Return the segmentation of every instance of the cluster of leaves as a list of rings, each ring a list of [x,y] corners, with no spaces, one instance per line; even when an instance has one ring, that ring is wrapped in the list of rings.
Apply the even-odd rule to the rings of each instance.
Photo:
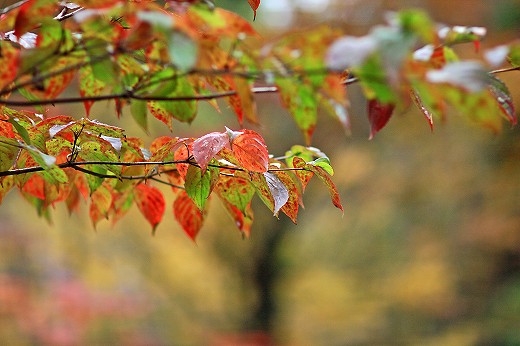
[[[149,148],[145,148],[142,139],[125,137],[123,129],[84,118],[77,120],[69,116],[60,116],[43,119],[40,114],[11,110],[4,107],[0,131],[0,174],[1,178],[0,199],[13,187],[18,187],[24,197],[35,206],[41,214],[46,215],[49,207],[59,202],[65,202],[70,212],[76,209],[82,196],[90,199],[90,218],[95,226],[102,219],[119,220],[135,203],[154,230],[162,219],[166,206],[162,191],[150,183],[154,182],[170,186],[174,193],[173,211],[175,218],[193,240],[202,226],[210,194],[216,193],[234,220],[237,227],[245,235],[249,235],[253,217],[251,202],[255,192],[275,216],[281,211],[296,223],[299,206],[303,206],[302,195],[309,180],[316,174],[329,189],[332,201],[336,207],[343,209],[335,186],[330,177],[333,173],[329,160],[323,153],[313,147],[293,146],[282,159],[272,158],[262,137],[252,130],[213,132],[198,138],[160,137],[154,140]]]
[[[481,28],[437,28],[423,12],[405,11],[393,16],[388,25],[376,28],[367,36],[355,39],[327,26],[285,36],[263,45],[259,36],[248,21],[234,13],[218,8],[210,1],[171,1],[162,6],[150,1],[84,0],[67,3],[50,0],[24,0],[3,10],[0,19],[0,62],[4,68],[0,74],[0,199],[14,186],[43,214],[48,214],[48,207],[64,200],[71,211],[75,209],[81,196],[90,200],[90,215],[94,224],[104,218],[118,219],[135,203],[155,230],[165,211],[164,193],[151,183],[172,186],[174,193],[174,215],[188,235],[194,239],[202,224],[210,195],[216,192],[242,232],[248,235],[253,217],[250,204],[255,192],[276,216],[280,210],[295,222],[305,186],[314,174],[328,187],[334,206],[343,209],[331,177],[333,171],[328,159],[320,150],[310,147],[319,107],[330,114],[349,130],[345,85],[360,82],[367,97],[371,137],[384,126],[394,111],[415,102],[433,126],[434,115],[444,117],[447,103],[490,128],[499,130],[502,115],[516,124],[515,112],[507,87],[482,63],[459,61],[451,46],[458,43],[479,42],[483,34]],[[235,112],[240,125],[258,122],[253,94],[276,91],[306,139],[306,146],[293,146],[281,159],[270,156],[261,135],[250,130],[216,132],[197,138],[159,137],[146,149],[142,139],[125,137],[123,129],[88,119],[92,103],[103,100],[113,100],[118,117],[125,108],[146,132],[150,115],[173,130],[173,120],[190,123],[196,116],[199,102],[206,101],[219,110],[217,99],[223,98]],[[486,53],[488,66],[497,66],[508,60],[516,69],[520,64],[520,44],[511,44]],[[84,103],[87,118],[65,116],[47,117],[45,105]],[[67,97],[62,95],[77,82],[79,96]],[[39,112],[15,110],[17,106],[35,106]],[[255,16],[261,1],[248,0]],[[14,98],[18,94],[26,99]]]
[[[474,43],[476,52],[480,54],[480,42],[486,34],[486,29],[482,27],[467,27],[459,26],[439,28],[425,13],[415,10],[407,10],[389,15],[389,25],[375,27],[368,35],[361,37],[344,36],[335,42],[328,51],[327,64],[330,69],[347,69],[356,76],[361,85],[368,100],[368,115],[371,126],[371,138],[384,127],[396,109],[403,109],[414,103],[424,115],[433,129],[434,117],[444,119],[450,106],[471,120],[496,132],[500,131],[504,118],[514,125],[518,122],[510,93],[507,87],[495,74],[520,69],[520,43],[516,42],[494,48],[484,52],[482,61],[472,60],[461,61],[452,46],[464,43]],[[507,69],[491,70],[507,62],[511,65]]]

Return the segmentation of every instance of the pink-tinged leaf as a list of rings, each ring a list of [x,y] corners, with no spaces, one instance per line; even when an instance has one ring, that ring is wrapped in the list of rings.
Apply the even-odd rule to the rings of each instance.
[[[248,0],[250,6],[254,12],[254,21],[256,18],[256,12],[260,4],[260,0]]]
[[[395,106],[394,104],[381,104],[377,99],[373,99],[368,101],[368,117],[371,127],[371,131],[369,139],[372,139],[375,135],[378,132],[385,126],[391,117],[394,110]]]
[[[173,206],[173,210],[176,221],[180,224],[186,234],[195,242],[196,237],[200,230],[202,226],[204,219],[204,215],[191,199],[186,193],[185,191],[181,191],[175,201]]]
[[[306,166],[315,173],[325,185],[328,189],[332,202],[337,208],[344,212],[343,206],[342,206],[339,194],[335,185],[331,179],[329,174],[322,168],[317,166],[311,165]]]
[[[159,223],[162,219],[165,209],[165,202],[164,198],[162,194],[157,188],[141,183],[134,188],[134,197],[136,204],[138,208],[145,217],[152,227],[152,233],[155,233],[156,228]]]
[[[102,185],[94,191],[91,195],[91,201],[89,213],[92,222],[94,227],[95,227],[100,220],[108,218],[108,214],[112,205],[113,198],[111,193],[107,186]]]
[[[421,111],[427,120],[429,124],[432,131],[433,131],[434,127],[433,120],[433,115],[428,108],[424,105],[420,96],[417,91],[411,90],[411,95],[412,99],[416,105]]]
[[[266,172],[268,169],[269,157],[267,148],[263,139],[259,134],[251,130],[243,130],[239,135],[232,139],[232,150],[237,160],[244,169],[254,172]]]
[[[230,150],[230,142],[227,133],[213,132],[201,137],[194,141],[193,146],[193,155],[196,161],[200,166],[203,172],[205,171],[208,164],[213,158],[222,148],[226,147]]]
[[[505,118],[513,125],[517,125],[517,117],[513,101],[509,90],[505,83],[498,78],[493,75],[490,75],[491,81],[489,88],[490,91],[495,98],[497,103]]]

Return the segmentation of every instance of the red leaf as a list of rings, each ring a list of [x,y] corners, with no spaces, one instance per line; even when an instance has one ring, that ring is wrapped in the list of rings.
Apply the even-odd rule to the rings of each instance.
[[[232,139],[232,151],[242,167],[247,170],[255,172],[266,172],[268,169],[269,157],[266,145],[262,137],[257,133],[251,130],[243,130],[241,133]]]
[[[211,160],[221,149],[225,147],[229,148],[229,136],[225,133],[213,132],[208,134],[201,137],[194,141],[193,146],[193,155],[195,159],[200,166],[203,172],[205,171],[208,164]]]
[[[165,209],[165,202],[164,198],[162,194],[157,188],[144,184],[140,184],[135,187],[134,198],[136,202],[137,206],[141,212],[152,226],[152,233],[154,233],[157,226],[162,219]]]
[[[52,16],[55,12],[58,6],[58,2],[51,0],[29,0],[22,5],[16,19],[14,30],[15,29],[14,35],[18,37],[32,29],[41,21],[46,17]]]
[[[204,215],[186,193],[185,191],[181,191],[174,203],[173,208],[174,215],[176,220],[181,226],[186,234],[195,242],[195,239],[201,228],[204,220]]]
[[[253,10],[254,12],[254,19],[256,19],[256,12],[260,4],[260,0],[248,0],[249,4]]]
[[[43,178],[39,175],[37,174],[33,174],[27,181],[23,186],[22,191],[42,200],[45,200],[45,182]]]
[[[377,99],[373,99],[368,101],[368,117],[371,127],[371,131],[369,139],[372,139],[378,131],[379,131],[386,125],[390,118],[396,105],[392,104],[381,104]]]

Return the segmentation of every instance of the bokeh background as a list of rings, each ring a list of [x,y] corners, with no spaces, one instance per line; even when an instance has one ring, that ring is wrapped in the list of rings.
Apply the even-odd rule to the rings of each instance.
[[[375,138],[369,142],[365,103],[358,87],[350,86],[352,134],[346,137],[335,121],[322,114],[313,144],[329,154],[336,172],[334,177],[346,208],[344,217],[333,207],[325,189],[316,181],[308,187],[297,227],[285,215],[276,220],[257,198],[254,204],[255,218],[251,239],[243,240],[217,200],[212,201],[208,219],[195,245],[172,219],[171,206],[155,237],[135,206],[124,220],[113,226],[107,221],[92,228],[85,204],[78,214],[69,215],[63,206],[56,206],[50,222],[42,218],[14,191],[7,195],[0,209],[0,343],[8,345],[459,345],[520,345],[520,134],[518,128],[506,128],[497,136],[473,125],[454,113],[432,133],[422,115],[416,109],[395,116]],[[263,0],[254,25],[266,39],[288,32],[325,23],[357,35],[365,34],[374,25],[384,22],[385,11],[409,7],[424,8],[437,21],[448,24],[487,26],[489,30],[483,49],[520,37],[520,2],[515,0],[409,0]],[[282,155],[292,144],[303,144],[303,138],[275,95],[257,95],[261,126],[254,128],[265,136],[271,152]],[[174,133],[198,136],[211,131],[222,131],[224,125],[238,127],[231,112],[217,113],[201,104],[199,116],[191,126],[175,124]],[[111,104],[100,102],[91,111],[96,119],[129,128],[129,136],[144,136],[128,115],[114,121]],[[216,4],[253,18],[246,1],[217,0]],[[509,85],[516,101],[520,102],[519,72],[500,75]],[[84,116],[82,107],[63,107],[49,112]],[[472,45],[456,48],[463,56],[477,56]],[[157,121],[151,135],[168,134]]]

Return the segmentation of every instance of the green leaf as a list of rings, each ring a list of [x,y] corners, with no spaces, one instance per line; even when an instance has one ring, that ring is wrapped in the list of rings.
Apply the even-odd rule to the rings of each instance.
[[[98,142],[88,141],[80,144],[80,149],[78,155],[80,158],[86,161],[95,161],[108,162],[105,164],[100,164],[99,166],[113,173],[117,176],[121,176],[122,167],[119,165],[114,165],[109,163],[114,162],[119,162],[119,159],[115,153],[104,145]]]
[[[219,178],[219,170],[215,167],[208,167],[204,174],[200,168],[192,165],[189,165],[185,179],[185,188],[186,192],[200,210],[203,211],[207,200]]]
[[[146,101],[136,100],[131,100],[130,106],[131,114],[133,118],[136,122],[143,130],[147,132],[148,131],[147,110],[147,105]]]
[[[0,171],[5,171],[9,170],[12,166],[20,150],[17,139],[12,138],[8,138],[0,137]]]
[[[10,124],[11,123],[16,131],[27,145],[31,145],[31,140],[28,131],[14,118],[10,116],[7,120]]]
[[[56,160],[55,156],[48,155],[44,153],[35,147],[27,145],[22,145],[23,148],[27,150],[32,159],[40,166],[45,170],[41,173],[45,180],[51,183],[57,184],[58,183],[68,183],[68,178],[65,172],[55,164]]]
[[[428,15],[424,11],[415,9],[405,9],[397,13],[398,20],[400,25],[403,32],[412,34],[417,35],[421,38],[423,42],[428,43],[434,42],[436,34],[435,31],[435,26]]]
[[[514,67],[519,67],[520,65],[520,43],[515,43],[517,44],[512,44],[510,47],[508,58],[509,63]]]
[[[330,163],[330,161],[328,158],[324,157],[322,157],[308,163],[310,164],[317,167],[321,167],[324,170],[330,175],[332,176],[334,175],[334,171]]]

